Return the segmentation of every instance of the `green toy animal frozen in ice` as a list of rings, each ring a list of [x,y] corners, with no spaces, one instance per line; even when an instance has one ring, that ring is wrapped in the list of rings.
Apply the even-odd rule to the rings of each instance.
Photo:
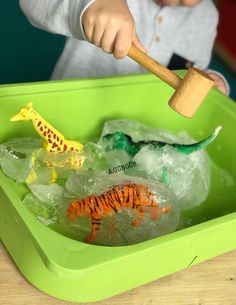
[[[153,140],[149,140],[145,141],[146,140],[138,141],[136,142],[132,140],[132,137],[120,131],[115,132],[110,134],[107,134],[102,137],[102,142],[105,146],[105,150],[108,151],[116,149],[119,150],[123,150],[127,152],[133,158],[142,148],[146,146],[150,146],[154,148],[161,148],[165,146],[170,146],[178,152],[185,154],[190,154],[196,151],[203,149],[209,145],[217,136],[222,126],[216,128],[214,132],[210,136],[203,140],[192,144],[186,144],[168,143],[160,141]]]

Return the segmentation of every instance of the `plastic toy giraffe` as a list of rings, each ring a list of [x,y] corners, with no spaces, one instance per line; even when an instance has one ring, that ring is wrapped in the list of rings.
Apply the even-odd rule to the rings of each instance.
[[[31,102],[21,109],[20,112],[15,115],[11,118],[11,121],[18,121],[22,120],[26,121],[31,120],[35,129],[40,136],[43,140],[43,148],[48,152],[82,152],[84,146],[80,142],[68,140],[65,139],[63,135],[59,132],[50,124],[37,113],[33,108]],[[73,156],[70,155],[66,161],[66,163],[71,163],[71,165],[74,169],[83,167],[84,158],[83,156],[74,154]],[[55,172],[55,167],[63,167],[63,164],[50,164],[45,161],[49,167],[53,170],[52,178],[50,182],[54,182],[57,176]],[[28,184],[29,183],[36,179],[34,171],[32,171],[27,179]],[[33,166],[37,157],[32,155],[32,161]]]
[[[45,120],[33,109],[31,101],[25,107],[21,108],[20,112],[11,118],[11,121],[16,121],[25,120],[23,121],[31,120],[35,129],[39,135],[43,138],[44,142],[44,147],[48,152],[52,152],[77,151],[82,151],[83,145],[76,141],[69,141],[64,139],[64,136]]]

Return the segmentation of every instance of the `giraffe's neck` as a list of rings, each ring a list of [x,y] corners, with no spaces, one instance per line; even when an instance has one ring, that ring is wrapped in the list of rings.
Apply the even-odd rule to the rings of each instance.
[[[46,144],[46,149],[49,151],[60,151],[64,150],[63,147],[65,143],[64,142],[64,138],[62,134],[61,134],[52,126],[37,113],[36,112],[32,112],[31,120],[32,120],[34,127]]]

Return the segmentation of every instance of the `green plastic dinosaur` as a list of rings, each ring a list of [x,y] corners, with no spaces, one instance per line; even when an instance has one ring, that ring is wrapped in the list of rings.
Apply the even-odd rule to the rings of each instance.
[[[153,140],[143,141],[134,142],[130,136],[122,132],[118,131],[111,134],[107,134],[102,137],[102,141],[105,146],[105,150],[108,151],[115,149],[124,150],[132,157],[136,155],[140,151],[142,147],[149,145],[155,148],[157,147],[160,148],[168,145],[172,147],[178,151],[184,154],[190,154],[196,151],[203,149],[211,143],[215,139],[219,132],[222,126],[216,128],[214,132],[210,136],[203,140],[192,144],[180,144],[172,143],[174,144]]]

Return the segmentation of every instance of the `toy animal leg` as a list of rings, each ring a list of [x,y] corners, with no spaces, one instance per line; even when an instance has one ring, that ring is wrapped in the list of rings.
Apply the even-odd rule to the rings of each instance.
[[[48,182],[48,184],[50,184],[54,183],[57,179],[58,175],[57,177],[57,173],[55,167],[52,167],[51,170],[51,178]]]
[[[32,155],[31,159],[32,165],[31,171],[30,172],[25,181],[26,184],[30,184],[34,182],[37,178],[37,176],[36,172],[34,168],[35,168],[35,162],[37,158],[37,152],[33,152]]]
[[[99,218],[93,218],[91,219],[92,227],[90,233],[86,238],[85,241],[89,243],[93,242],[96,238],[97,234],[98,229],[99,231],[100,222],[101,224],[101,219]]]
[[[160,208],[157,202],[153,201],[152,200],[151,207],[151,216],[150,216],[152,221],[155,221],[160,218]]]
[[[31,184],[37,179],[37,175],[35,170],[34,169],[33,167],[30,172],[25,181],[26,184]]]
[[[137,227],[138,226],[143,222],[144,214],[144,210],[142,206],[140,206],[136,208],[135,211],[136,218],[133,222],[132,225]]]
[[[74,204],[72,204],[68,207],[67,212],[67,218],[68,216],[69,220],[74,221],[77,219],[77,216],[75,208],[76,205]]]

